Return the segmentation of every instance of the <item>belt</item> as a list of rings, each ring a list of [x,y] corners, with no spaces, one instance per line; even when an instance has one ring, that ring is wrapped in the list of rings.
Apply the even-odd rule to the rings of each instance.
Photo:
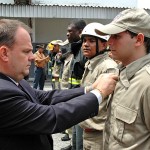
[[[85,128],[84,131],[84,132],[88,132],[86,133],[91,132],[95,132],[100,130],[98,130],[89,128]]]

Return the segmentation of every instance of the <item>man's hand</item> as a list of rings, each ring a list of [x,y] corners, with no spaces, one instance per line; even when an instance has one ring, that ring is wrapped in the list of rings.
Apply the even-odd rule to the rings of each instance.
[[[50,57],[48,56],[45,57],[46,62],[48,62],[50,59]]]
[[[99,90],[104,98],[106,97],[114,91],[116,84],[118,80],[118,76],[112,73],[107,74],[109,73],[105,74],[101,74],[98,78],[92,85],[93,89],[95,89]]]

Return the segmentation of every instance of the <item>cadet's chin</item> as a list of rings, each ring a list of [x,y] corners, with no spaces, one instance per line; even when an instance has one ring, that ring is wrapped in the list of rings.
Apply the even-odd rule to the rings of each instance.
[[[90,59],[91,55],[90,57],[86,52],[85,54],[83,54],[86,58]]]
[[[89,52],[85,51],[83,51],[83,55],[86,57],[89,57]]]

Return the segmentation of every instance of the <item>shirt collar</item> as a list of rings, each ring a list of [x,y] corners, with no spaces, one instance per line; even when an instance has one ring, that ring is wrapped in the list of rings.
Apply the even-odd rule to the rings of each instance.
[[[142,68],[147,64],[150,63],[150,54],[146,55],[144,57],[140,58],[137,60],[133,62],[125,67],[126,66],[120,65],[118,66],[120,71],[120,72],[124,70],[125,68],[125,73],[128,80],[129,80],[134,76],[136,72]]]
[[[108,55],[109,54],[105,53],[100,55],[93,57],[95,58],[90,59],[86,62],[85,67],[86,69],[88,67],[89,70],[94,70],[92,69],[96,67],[94,66],[98,63],[96,62],[102,62],[104,57]]]
[[[18,86],[20,84],[11,78],[11,77],[7,76],[10,80]]]

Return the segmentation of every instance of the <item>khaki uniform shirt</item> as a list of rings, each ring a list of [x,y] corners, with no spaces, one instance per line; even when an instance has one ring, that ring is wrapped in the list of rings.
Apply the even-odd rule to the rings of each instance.
[[[116,86],[114,93],[114,94],[108,103],[108,117],[106,123],[105,131],[105,135],[104,150],[150,150],[150,54],[133,62],[127,66],[126,67],[121,67],[120,74],[120,79]]]
[[[85,65],[85,70],[82,78],[81,83],[82,86],[86,86],[90,85],[98,78],[100,74],[105,73],[115,72],[117,69],[116,70],[117,65],[115,61],[110,58],[107,53],[103,53],[105,54],[99,55],[97,56],[92,59],[87,61]],[[106,118],[106,101],[105,101],[99,105],[99,111],[98,115],[92,118],[86,120],[80,123],[80,125],[83,129],[88,128],[94,129],[102,131],[104,127],[104,123]]]
[[[58,52],[55,57],[55,61],[54,66],[52,71],[52,75],[53,77],[57,77],[58,78],[60,74],[60,69],[61,67],[59,63],[58,65],[56,61],[60,59],[60,54]]]
[[[70,73],[70,69],[71,61],[73,57],[73,54],[69,54],[66,58],[64,62],[63,71],[62,75],[61,84],[60,82],[61,89],[68,89],[69,85],[69,81],[68,83],[70,74],[68,73]]]
[[[46,64],[49,60],[49,57],[47,60],[46,57],[43,53],[39,53],[39,52],[38,50],[35,54],[34,52],[35,62],[35,66],[42,68],[44,68]]]

